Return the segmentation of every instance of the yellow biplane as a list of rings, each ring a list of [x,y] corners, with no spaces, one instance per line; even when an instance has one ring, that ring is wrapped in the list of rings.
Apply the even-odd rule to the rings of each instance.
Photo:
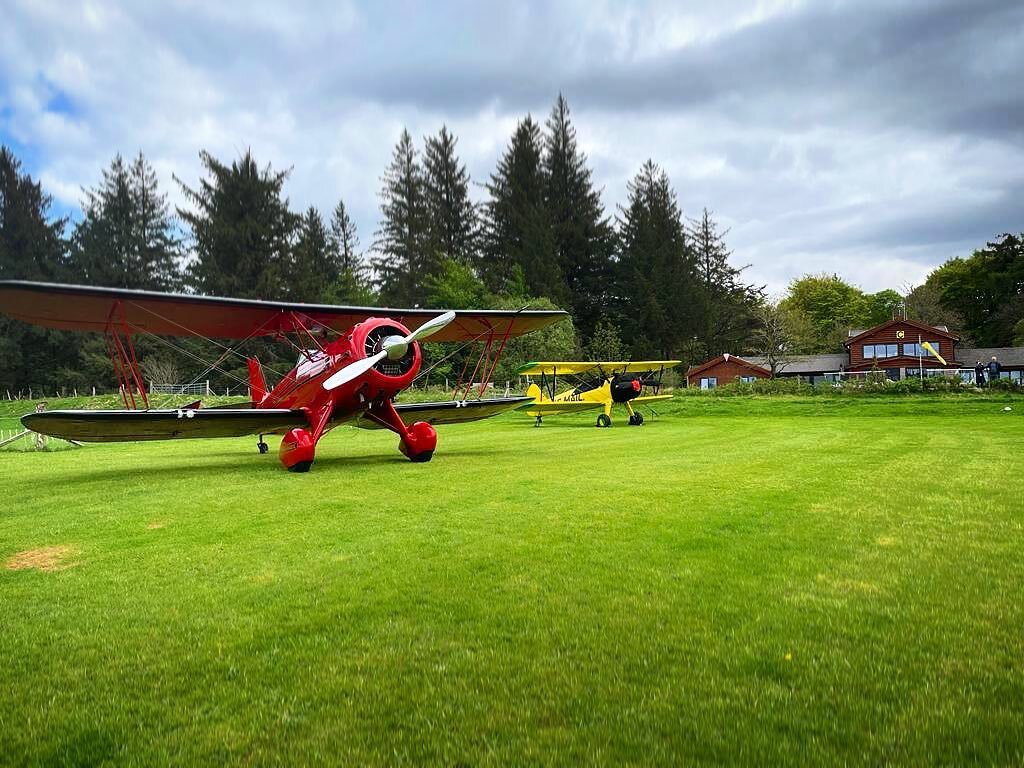
[[[534,399],[534,403],[523,408],[527,414],[536,417],[535,425],[540,426],[543,416],[575,412],[598,408],[603,409],[596,422],[597,427],[612,427],[611,411],[614,403],[623,404],[629,414],[629,424],[637,426],[643,424],[643,415],[633,408],[634,404],[671,399],[671,395],[660,393],[664,369],[680,364],[678,360],[655,361],[611,362],[530,362],[519,368],[517,374],[539,378],[539,382],[531,381],[526,394]],[[574,378],[576,386],[556,394],[558,375]],[[654,394],[643,395],[645,387]]]

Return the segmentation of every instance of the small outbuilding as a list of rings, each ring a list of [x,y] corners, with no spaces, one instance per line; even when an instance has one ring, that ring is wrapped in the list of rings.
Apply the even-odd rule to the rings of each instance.
[[[711,389],[738,379],[747,382],[760,378],[771,378],[770,370],[737,356],[725,353],[698,366],[692,367],[687,371],[687,386],[692,387],[699,387],[703,389]]]

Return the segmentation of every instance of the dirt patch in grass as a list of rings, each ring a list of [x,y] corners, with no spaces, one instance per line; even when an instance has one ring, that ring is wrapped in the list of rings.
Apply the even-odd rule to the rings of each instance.
[[[145,526],[149,530],[155,530],[163,528],[168,524],[164,521],[152,521]]]
[[[70,545],[57,545],[22,551],[15,554],[6,561],[5,566],[8,570],[17,570],[34,569],[45,572],[51,572],[73,567],[77,563],[69,561],[77,552],[77,548]]]

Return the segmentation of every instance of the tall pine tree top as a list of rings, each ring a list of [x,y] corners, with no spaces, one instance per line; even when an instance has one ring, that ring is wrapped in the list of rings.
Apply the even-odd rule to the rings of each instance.
[[[477,230],[477,213],[469,195],[470,178],[465,165],[460,163],[456,153],[457,140],[448,130],[445,125],[436,136],[426,138],[424,158],[424,188],[428,233],[428,249],[432,259],[450,258],[467,265],[475,258]]]
[[[667,175],[649,159],[627,186],[628,200],[626,206],[620,206],[619,225],[620,248],[618,290],[622,313],[624,336],[633,340],[634,354],[671,356],[695,330],[700,297],[693,253],[688,243],[680,209]]]
[[[21,163],[6,146],[0,146],[0,279],[61,280],[65,275],[65,247],[62,235],[67,219],[50,217],[52,198],[43,192],[41,185],[21,170]]]
[[[330,243],[333,250],[336,265],[339,272],[349,271],[355,274],[361,274],[364,268],[358,249],[360,244],[355,225],[348,212],[343,200],[339,200],[333,212],[330,225]]]
[[[497,169],[486,186],[490,196],[485,208],[483,255],[481,273],[489,288],[496,292],[514,290],[518,274],[531,295],[546,296],[560,302],[568,302],[568,293],[555,250],[554,238],[545,200],[546,183],[542,165],[543,143],[540,126],[528,115],[518,124],[507,149],[498,162]]]
[[[698,336],[706,357],[714,356],[726,351],[741,349],[758,324],[755,311],[764,298],[763,288],[742,282],[741,276],[746,267],[734,267],[730,262],[731,252],[725,244],[725,236],[728,232],[721,232],[706,207],[699,219],[690,220],[689,232],[702,292],[702,320]]]
[[[287,264],[291,239],[298,218],[288,210],[288,201],[282,195],[284,183],[291,170],[274,172],[269,164],[261,170],[249,150],[229,167],[203,150],[200,157],[208,176],[194,189],[175,177],[195,210],[178,208],[179,215],[191,228],[195,259],[190,268],[191,282],[201,294],[282,300],[286,292],[280,272]]]
[[[546,200],[558,261],[573,303],[574,317],[582,335],[589,338],[599,318],[608,310],[613,238],[598,192],[593,185],[591,172],[586,163],[586,156],[578,149],[575,129],[570,120],[568,103],[560,93],[546,124],[544,166],[546,181]]]
[[[377,254],[373,261],[382,300],[388,304],[413,306],[425,300],[423,281],[436,265],[428,255],[428,238],[423,176],[411,135],[404,128],[382,180],[383,185],[380,194],[382,219],[372,247]]]
[[[179,267],[181,244],[176,234],[166,195],[160,193],[155,172],[141,152],[128,166],[118,154],[103,172],[100,184],[96,188],[86,190],[82,206],[84,216],[75,229],[72,241],[71,268],[88,284],[114,287],[153,290],[171,290],[180,288]]]

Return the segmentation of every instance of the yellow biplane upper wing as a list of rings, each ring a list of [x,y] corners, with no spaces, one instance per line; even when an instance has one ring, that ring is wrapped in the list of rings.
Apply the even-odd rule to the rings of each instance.
[[[680,364],[681,360],[657,360],[653,361],[610,361],[588,362],[557,361],[529,362],[519,368],[517,374],[529,376],[559,374],[576,375],[599,369],[607,373],[643,372],[656,370],[662,367],[673,367]]]

